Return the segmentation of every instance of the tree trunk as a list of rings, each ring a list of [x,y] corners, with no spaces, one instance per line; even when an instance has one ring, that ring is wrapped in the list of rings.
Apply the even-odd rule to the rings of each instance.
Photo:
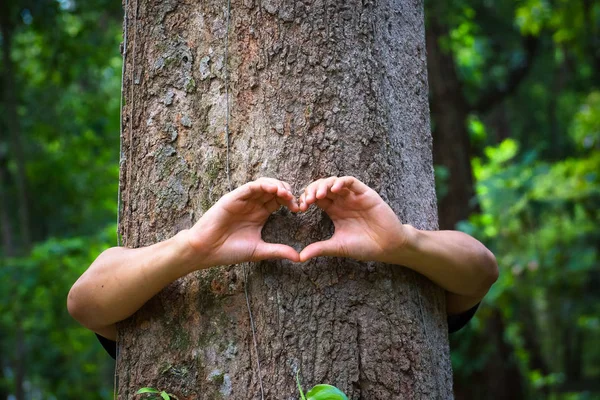
[[[290,0],[232,1],[229,30],[227,26],[227,1],[192,2],[132,0],[126,4],[123,129],[122,137],[120,233],[129,247],[149,245],[190,227],[228,188],[228,170],[233,188],[263,175],[287,180],[297,192],[316,178],[332,175],[354,175],[378,191],[403,221],[422,229],[437,229],[437,222],[427,98],[427,83],[422,1],[295,2]],[[452,385],[443,290],[424,278],[402,267],[332,258],[320,258],[304,264],[276,261],[217,268],[195,273],[174,282],[119,327],[118,387],[119,399],[130,399],[140,387],[151,386],[173,393],[181,399],[261,399],[261,384],[267,399],[298,399],[295,373],[299,371],[305,389],[322,382],[336,385],[352,399],[452,398]],[[315,209],[297,216],[280,209],[268,222],[263,231],[264,240],[286,243],[298,249],[331,234],[333,227],[327,216]],[[256,354],[244,290],[246,284],[256,331]],[[228,108],[231,116],[228,139],[226,124]],[[230,107],[226,103],[228,74]]]
[[[462,91],[462,87],[455,68],[452,55],[444,52],[439,46],[439,38],[443,36],[445,28],[438,24],[435,17],[431,15],[426,35],[427,41],[429,79],[431,87],[431,109],[434,122],[433,136],[434,144],[433,151],[435,164],[447,167],[449,174],[446,195],[441,198],[438,205],[440,229],[455,229],[455,225],[462,220],[466,220],[473,210],[471,203],[474,194],[472,169],[470,164],[471,148],[469,136],[466,123],[469,110],[468,105]]]
[[[3,101],[6,115],[5,122],[10,140],[10,149],[16,165],[16,172],[14,178],[17,190],[18,206],[18,217],[20,237],[20,246],[9,248],[11,253],[6,255],[28,254],[32,246],[29,212],[29,200],[27,192],[27,179],[25,167],[25,159],[21,139],[21,129],[17,110],[18,98],[16,94],[14,69],[11,57],[13,27],[10,20],[11,14],[10,4],[0,1],[0,32],[2,36],[2,65]],[[16,400],[25,400],[25,394],[24,384],[26,377],[26,367],[25,363],[26,349],[22,326],[22,322],[19,317],[14,323],[17,331],[13,366],[14,370],[14,383],[15,391],[14,395]],[[4,233],[4,242],[7,237]],[[11,241],[13,235],[9,234]]]
[[[18,209],[19,225],[21,237],[20,238],[21,245],[19,250],[20,254],[27,254],[31,248],[32,243],[30,219],[29,197],[27,187],[27,177],[25,167],[26,161],[21,138],[21,127],[17,110],[18,102],[18,96],[16,95],[15,78],[13,63],[11,58],[12,36],[12,31],[10,21],[10,7],[6,4],[0,3],[0,31],[2,35],[2,59],[3,97],[6,116],[5,121],[10,141],[10,148],[12,156],[16,165],[16,169],[14,179],[16,184],[18,200],[19,200]]]
[[[0,269],[4,263],[4,258],[14,257],[13,230],[12,223],[10,219],[6,201],[7,196],[6,183],[6,178],[8,174],[6,157],[4,149],[4,143],[0,140],[0,233],[2,240],[2,251],[0,254]],[[9,362],[7,355],[3,354],[0,358],[0,399],[7,399],[10,394],[8,387],[8,380],[3,373]],[[4,332],[3,328],[0,324],[0,333],[1,337],[6,338],[10,337],[9,332]]]

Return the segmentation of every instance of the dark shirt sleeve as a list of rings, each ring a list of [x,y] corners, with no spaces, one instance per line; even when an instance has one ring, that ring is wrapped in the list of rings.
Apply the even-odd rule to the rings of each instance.
[[[479,303],[470,309],[462,313],[454,315],[450,315],[447,317],[448,325],[448,332],[453,333],[461,329],[471,320],[478,308],[480,303]]]
[[[116,342],[112,340],[106,338],[96,333],[96,335],[102,346],[113,359],[116,359]]]

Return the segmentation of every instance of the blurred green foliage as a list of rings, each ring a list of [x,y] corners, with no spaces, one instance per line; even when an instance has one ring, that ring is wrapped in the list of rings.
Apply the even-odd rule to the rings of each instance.
[[[503,102],[486,113],[473,111],[466,122],[473,150],[472,166],[479,211],[456,226],[481,240],[497,255],[501,276],[485,299],[484,304],[469,327],[451,338],[456,385],[463,388],[463,398],[496,398],[485,386],[494,378],[485,376],[515,367],[522,382],[510,382],[511,387],[522,387],[524,397],[515,393],[514,398],[584,399],[600,398],[600,291],[600,266],[598,260],[600,239],[600,3],[591,1],[541,0],[507,1],[464,0],[440,4],[428,3],[428,12],[443,15],[449,34],[438,39],[453,56],[466,97],[473,102],[490,88],[502,90],[511,72],[526,60],[526,49],[534,43],[533,62],[527,76]],[[491,340],[495,334],[500,335],[500,343]],[[442,182],[438,195],[445,193]]]
[[[120,3],[104,0],[84,2],[46,0],[2,2],[0,10],[3,33],[0,49],[10,49],[10,63],[3,57],[0,62],[2,100],[0,104],[0,165],[5,180],[1,182],[4,221],[0,221],[4,246],[0,252],[0,399],[17,392],[15,385],[19,378],[19,369],[23,370],[25,398],[112,399],[113,362],[99,345],[97,339],[70,317],[66,308],[67,293],[74,282],[102,250],[116,244],[115,226],[118,177],[120,76],[122,63],[119,51],[122,18]],[[11,136],[15,119],[24,156],[28,199],[25,203],[19,195],[18,157]],[[17,215],[24,209],[29,213],[31,234],[34,244],[31,248],[24,242],[24,229]],[[16,116],[7,102],[11,94],[16,104]]]
[[[49,239],[36,245],[27,256],[0,260],[0,291],[4,294],[0,298],[0,327],[3,333],[0,349],[3,355],[13,355],[19,334],[23,339],[21,345],[25,348],[22,361],[26,367],[28,386],[32,388],[26,398],[99,399],[112,398],[112,386],[113,363],[108,361],[106,353],[99,347],[97,339],[73,320],[66,311],[66,297],[72,284],[101,251],[115,243],[115,226],[111,226],[96,235],[61,239]],[[1,383],[12,391],[12,379],[8,374]]]
[[[598,262],[600,239],[600,3],[588,0],[458,0],[450,2],[426,1],[427,10],[442,16],[449,34],[438,38],[443,48],[453,56],[465,98],[474,104],[486,91],[505,89],[511,72],[534,56],[526,78],[490,112],[472,112],[465,122],[472,148],[477,211],[457,227],[482,240],[497,255],[501,274],[471,324],[451,338],[456,387],[467,391],[465,398],[495,398],[484,376],[515,367],[526,398],[579,399],[599,398],[600,366],[600,269]],[[112,398],[112,363],[92,335],[67,315],[66,296],[71,285],[103,249],[115,244],[119,133],[121,11],[119,2],[104,0],[77,2],[73,0],[21,0],[2,3],[1,20],[11,33],[0,42],[1,49],[10,48],[13,70],[0,58],[1,88],[4,93],[9,79],[13,84],[17,116],[12,115],[5,96],[0,104],[0,165],[8,177],[1,186],[7,218],[1,229],[12,237],[13,248],[0,251],[0,398],[14,392],[18,366],[24,367],[27,398]],[[18,160],[8,134],[11,118],[18,118],[30,201],[22,204],[18,191]],[[29,209],[34,247],[26,248],[17,210]],[[450,170],[444,166],[435,166],[439,197],[445,196]],[[491,339],[498,335],[502,346]]]
[[[550,163],[538,160],[535,153],[520,151],[517,142],[509,138],[497,146],[485,148],[485,157],[473,159],[477,193],[482,211],[459,225],[460,229],[484,241],[496,255],[501,269],[500,277],[485,299],[486,306],[499,310],[507,322],[505,338],[514,348],[519,368],[528,380],[530,393],[533,398],[537,389],[560,387],[572,373],[578,373],[577,379],[596,379],[600,374],[600,351],[595,351],[600,337],[600,294],[596,289],[600,281],[600,271],[598,267],[598,253],[600,213],[600,152],[597,148],[555,163]],[[456,341],[476,342],[485,338],[486,313],[482,312],[473,331],[466,330]],[[469,372],[472,360],[455,351],[456,373]],[[544,361],[534,366],[531,360],[531,338],[535,338],[536,351],[542,355]],[[573,351],[570,336],[576,333],[581,343],[577,354],[567,354]],[[486,357],[486,352],[481,352],[478,357]],[[464,348],[464,342],[458,346]]]

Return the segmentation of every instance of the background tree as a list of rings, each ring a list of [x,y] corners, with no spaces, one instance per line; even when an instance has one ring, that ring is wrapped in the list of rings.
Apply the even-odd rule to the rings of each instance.
[[[124,92],[121,235],[129,248],[151,244],[188,227],[228,189],[229,178],[234,187],[263,175],[287,180],[297,191],[318,177],[353,174],[379,191],[405,222],[427,230],[437,227],[428,111],[423,6],[421,2],[279,3],[233,2],[229,27],[226,2],[212,1],[192,4],[131,1],[126,8],[126,28]],[[264,387],[264,398],[297,397],[294,375],[299,370],[307,386],[325,382],[338,386],[352,398],[386,399],[404,396],[451,398],[451,374],[448,354],[444,293],[427,280],[405,269],[341,259],[317,259],[301,266],[279,261],[201,271],[173,283],[120,328],[119,398],[129,398],[141,386],[152,386],[194,399],[223,395],[238,398],[256,398]],[[331,233],[331,222],[320,212],[294,217],[283,211],[275,215],[263,232],[268,241],[287,243],[298,249]],[[257,354],[254,349],[243,285],[247,286],[256,325]]]

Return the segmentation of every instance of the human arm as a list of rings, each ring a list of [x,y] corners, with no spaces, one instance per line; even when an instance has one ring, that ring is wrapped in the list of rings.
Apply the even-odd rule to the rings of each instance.
[[[299,255],[293,248],[279,244],[266,243],[261,238],[261,230],[269,215],[283,205],[294,211],[298,211],[298,205],[287,184],[271,178],[262,178],[240,187],[224,196],[200,218],[192,228],[180,232],[168,240],[150,246],[134,249],[119,247],[111,248],[100,254],[73,286],[68,295],[67,306],[70,314],[84,326],[111,340],[116,340],[116,323],[132,315],[147,301],[171,282],[196,270],[209,268],[215,266],[267,259],[284,258],[299,261]]]
[[[386,202],[372,189],[353,177],[333,177],[316,181],[309,185],[299,199],[300,211],[306,211],[310,205],[315,204],[324,210],[331,218],[335,227],[334,235],[330,239],[308,245],[300,254],[301,261],[318,256],[328,256],[349,257],[365,261],[369,260],[393,264],[403,265],[427,277],[447,291],[447,313],[451,315],[466,311],[481,301],[498,276],[498,269],[494,255],[481,243],[469,235],[456,231],[424,231],[402,223]]]

